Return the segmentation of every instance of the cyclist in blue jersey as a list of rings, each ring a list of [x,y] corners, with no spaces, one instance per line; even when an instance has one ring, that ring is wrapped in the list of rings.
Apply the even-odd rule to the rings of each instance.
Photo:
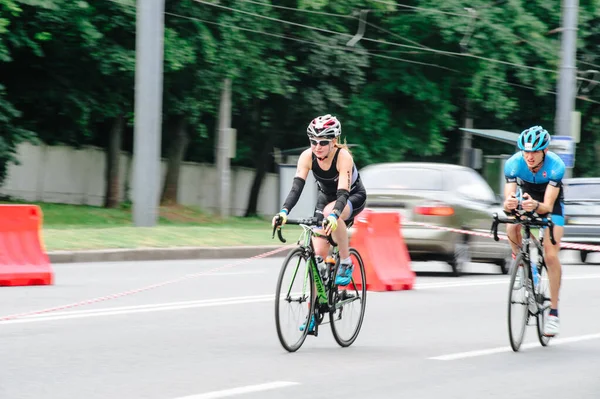
[[[556,336],[559,332],[558,304],[562,270],[559,258],[560,244],[564,231],[564,205],[562,181],[565,171],[565,165],[562,159],[548,149],[551,139],[550,134],[540,126],[534,126],[523,131],[518,138],[518,146],[520,151],[506,161],[504,169],[506,181],[504,192],[505,197],[504,210],[508,212],[517,208],[520,198],[522,207],[525,211],[534,212],[541,216],[551,214],[554,227],[555,246],[549,240],[544,243],[544,256],[546,263],[550,285],[551,307],[549,316],[545,323],[544,336]],[[521,226],[517,224],[505,226],[513,253],[513,259],[518,251],[521,240]],[[517,187],[521,188],[522,198],[517,197]]]

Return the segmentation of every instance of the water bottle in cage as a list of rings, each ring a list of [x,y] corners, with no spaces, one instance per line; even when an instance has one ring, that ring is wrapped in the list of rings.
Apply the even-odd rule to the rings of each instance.
[[[321,278],[325,280],[327,277],[327,266],[324,261],[324,260],[321,256],[317,255],[315,258],[319,272]]]
[[[540,278],[537,265],[533,259],[532,257],[531,263],[532,275],[534,286],[535,289],[537,290]]]
[[[538,267],[540,255],[538,250],[537,247],[534,247],[531,252],[530,255],[531,273],[532,277],[535,291],[537,292],[538,287],[540,279],[540,275],[538,269]]]

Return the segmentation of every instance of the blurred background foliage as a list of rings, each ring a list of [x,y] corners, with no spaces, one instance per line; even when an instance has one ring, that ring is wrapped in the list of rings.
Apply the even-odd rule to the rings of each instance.
[[[458,163],[467,99],[475,128],[495,128],[517,132],[538,123],[553,131],[556,103],[556,89],[560,59],[560,2],[543,0],[435,0],[396,1],[258,0],[166,0],[164,58],[163,155],[176,164],[182,161],[214,162],[214,143],[222,79],[232,79],[233,101],[233,127],[237,129],[237,153],[231,164],[266,171],[274,171],[273,148],[289,149],[307,146],[305,127],[314,116],[330,112],[341,118],[344,137],[351,145],[358,167],[380,161],[435,160]],[[113,151],[133,151],[136,3],[132,0],[0,0],[0,179],[4,179],[8,162],[16,162],[15,147],[24,140],[75,146],[94,145]],[[581,90],[575,108],[582,113],[581,141],[577,149],[575,175],[600,175],[600,90]],[[586,70],[600,69],[600,0],[581,0],[580,4],[577,53],[579,77],[594,78]],[[513,147],[477,137],[473,144],[488,154],[511,153]],[[358,30],[360,10],[368,9],[364,37],[353,46],[345,45]]]

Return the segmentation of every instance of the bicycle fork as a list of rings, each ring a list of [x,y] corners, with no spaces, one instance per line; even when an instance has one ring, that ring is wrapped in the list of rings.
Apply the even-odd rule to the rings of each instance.
[[[525,285],[525,298],[528,304],[528,308],[529,314],[535,316],[538,312],[538,306],[536,299],[532,277],[532,270],[530,248],[530,238],[526,232],[526,237],[523,238],[522,248],[523,260],[522,258],[523,277],[520,283]]]

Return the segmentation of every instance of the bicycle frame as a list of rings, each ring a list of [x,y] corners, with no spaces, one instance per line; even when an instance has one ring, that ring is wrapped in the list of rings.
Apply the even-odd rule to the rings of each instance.
[[[545,228],[548,227],[549,238],[552,245],[556,245],[553,228],[554,224],[550,215],[541,216],[535,212],[516,210],[504,211],[509,218],[500,218],[497,213],[493,213],[493,221],[491,229],[495,241],[499,241],[498,232],[499,223],[508,224],[519,224],[522,234],[521,244],[512,267],[509,291],[508,322],[510,343],[513,351],[518,351],[521,346],[525,332],[531,316],[536,317],[538,338],[542,346],[547,346],[549,338],[543,334],[545,313],[550,307],[549,286],[542,281],[546,262],[544,255]],[[512,308],[514,303],[527,306],[527,311],[523,314],[520,332],[512,330],[519,325],[512,322]],[[537,249],[538,261],[534,270],[532,270],[531,253],[532,246]],[[524,302],[518,299],[513,299],[514,290],[519,290],[525,287]],[[522,269],[521,286],[515,289],[515,282],[520,269]],[[536,283],[534,276],[530,275],[533,271],[537,271],[538,278]],[[531,231],[539,229],[539,238]],[[519,268],[517,261],[521,262],[523,268]]]
[[[531,226],[526,224],[527,225],[522,225],[522,238],[521,253],[523,254],[523,258],[527,265],[531,267],[531,258],[530,260],[531,253],[530,249],[532,244],[537,248],[539,258],[543,260],[540,264],[536,264],[537,269],[538,267],[538,272],[541,272],[542,267],[545,262],[545,258],[543,254],[544,249],[543,246],[544,229],[540,227],[540,236],[539,240],[532,232]]]
[[[304,224],[299,224],[303,231],[298,241],[300,247],[304,249],[305,253],[308,255],[310,264],[310,270],[312,270],[313,278],[317,293],[317,296],[319,303],[324,305],[328,304],[328,290],[326,288],[317,266],[312,239],[313,236],[325,236],[315,231],[313,227]],[[292,285],[295,280],[298,267],[296,269],[288,290],[288,296],[291,291]],[[333,246],[333,253],[334,257],[337,257],[337,246]],[[304,279],[305,285],[308,278],[305,274]],[[305,272],[308,273],[308,267]],[[305,286],[302,288],[305,290]]]
[[[356,258],[358,269],[363,283],[361,287],[354,286],[355,295],[343,286],[338,289],[336,282],[336,269],[340,261],[338,244],[325,231],[320,229],[321,224],[326,227],[324,222],[315,217],[299,219],[288,219],[286,223],[300,226],[302,231],[297,242],[298,246],[289,253],[281,269],[277,284],[277,295],[275,305],[275,316],[278,337],[284,348],[290,352],[298,350],[308,335],[318,336],[319,326],[323,324],[330,324],[333,336],[337,343],[343,347],[349,346],[356,340],[364,318],[366,293],[366,280],[364,264],[362,258],[356,249],[350,248],[350,255]],[[280,324],[280,306],[283,301],[292,302],[298,302],[300,306],[308,304],[309,314],[299,329],[304,333],[295,341],[288,341]],[[328,254],[333,258],[334,262],[325,262],[325,270],[319,270],[320,266],[317,263],[313,237],[326,238],[329,244]],[[273,239],[276,231],[280,241],[286,243],[286,239],[282,235],[282,220],[274,217],[273,230]],[[356,324],[350,335],[346,337],[338,325],[345,319]],[[286,271],[292,274],[292,281],[288,286],[286,299],[281,298],[285,291],[284,278]],[[359,301],[359,309],[358,318],[354,317],[355,312],[352,307],[347,312],[345,306],[355,301]],[[302,262],[307,262],[305,271],[298,273]],[[295,281],[297,291],[303,290],[299,294],[292,291]],[[329,321],[324,323],[324,317],[329,313]],[[296,281],[298,277],[303,278],[302,283]],[[350,317],[345,316],[349,311]]]
[[[554,238],[553,229],[554,225],[550,217],[541,217],[533,212],[527,212],[521,213],[516,210],[512,211],[513,220],[499,218],[497,213],[493,214],[492,232],[495,241],[500,241],[497,232],[499,223],[516,224],[520,224],[523,233],[520,251],[523,257],[523,260],[527,266],[529,273],[531,268],[530,249],[530,244],[532,241],[538,251],[538,257],[542,260],[536,267],[540,273],[545,262],[543,244],[545,227],[549,228],[550,240],[554,246],[556,242]],[[535,236],[531,234],[532,227],[540,229],[540,236],[539,241]]]

